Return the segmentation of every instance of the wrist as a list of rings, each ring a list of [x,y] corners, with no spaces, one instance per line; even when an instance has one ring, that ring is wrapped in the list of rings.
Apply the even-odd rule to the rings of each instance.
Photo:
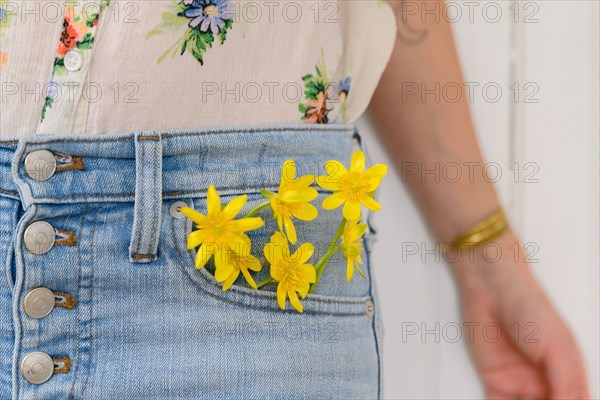
[[[529,282],[533,280],[527,261],[527,256],[515,232],[510,227],[492,240],[470,248],[459,250],[451,248],[446,250],[444,256],[450,265],[460,289],[466,294],[481,290],[490,290],[504,295],[509,291],[516,289],[515,282]]]

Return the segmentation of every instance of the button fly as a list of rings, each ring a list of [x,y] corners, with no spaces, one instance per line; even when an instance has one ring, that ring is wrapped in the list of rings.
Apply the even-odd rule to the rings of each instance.
[[[27,249],[34,254],[44,254],[50,251],[55,242],[55,230],[49,223],[42,221],[37,221],[28,226],[28,227],[25,231],[24,238],[24,242]]]
[[[21,371],[24,377],[29,383],[36,384],[41,384],[47,381],[53,375],[54,363],[52,359],[48,354],[41,352],[36,352],[26,355],[23,359],[21,365]]]
[[[47,150],[37,150],[39,151],[34,151],[28,154],[24,162],[26,171],[29,177],[37,181],[45,181],[51,178],[56,171],[56,160],[54,154]]]
[[[40,287],[30,291],[26,296],[24,300],[24,310],[29,317],[37,319],[43,318],[50,314],[54,308],[55,300],[55,294],[50,290],[44,287]]]

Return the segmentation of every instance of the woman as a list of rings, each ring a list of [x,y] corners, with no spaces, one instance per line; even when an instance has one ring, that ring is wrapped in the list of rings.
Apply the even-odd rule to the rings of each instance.
[[[363,210],[379,208],[372,195],[385,173],[385,166],[365,166],[358,133],[351,125],[371,103],[371,113],[396,163],[482,162],[466,102],[430,103],[411,97],[398,101],[404,82],[458,82],[462,79],[448,23],[420,22],[420,17],[403,15],[381,2],[236,2],[228,0],[134,1],[33,2],[19,3],[0,0],[0,49],[2,100],[0,115],[0,252],[5,270],[1,277],[0,398],[380,398],[379,325],[368,252],[372,233],[367,231]],[[492,264],[476,251],[492,239],[504,249],[519,240],[507,226],[492,184],[482,180],[435,183],[410,177],[408,181],[436,238],[452,247],[470,240],[475,258],[455,257],[451,265],[461,289],[465,319],[509,327],[535,320],[541,337],[538,344],[476,341],[469,345],[489,398],[588,398],[584,366],[573,339],[524,263],[505,258]],[[427,35],[416,44],[396,38],[395,23],[422,24]]]

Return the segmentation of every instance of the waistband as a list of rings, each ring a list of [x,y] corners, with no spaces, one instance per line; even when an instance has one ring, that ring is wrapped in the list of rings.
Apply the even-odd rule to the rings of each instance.
[[[150,131],[116,135],[27,135],[19,138],[0,141],[0,195],[21,200],[25,207],[35,203],[57,204],[87,202],[134,202],[136,195],[136,182],[147,181],[148,190],[160,191],[163,199],[205,197],[208,186],[212,184],[225,195],[230,190],[278,187],[282,163],[287,159],[295,159],[299,173],[321,173],[324,162],[330,158],[345,162],[349,155],[355,133],[354,125],[320,125],[263,126],[246,128],[206,129],[182,131],[158,132]],[[56,165],[48,165],[39,154],[42,150],[50,152],[55,157]],[[30,161],[27,169],[24,163],[29,155],[39,160]],[[47,180],[38,180],[51,175]]]
[[[129,250],[131,263],[147,263],[157,259],[163,200],[205,198],[209,185],[214,185],[221,195],[225,195],[242,190],[246,193],[259,193],[261,189],[277,190],[281,177],[281,166],[289,158],[296,162],[298,176],[306,174],[323,174],[326,161],[334,158],[348,165],[354,138],[360,138],[354,127],[347,125],[295,125],[287,126],[164,132],[141,132],[112,136],[49,135],[27,136],[14,140],[0,141],[0,196],[9,197],[20,201],[24,209],[42,204],[61,204],[111,202],[133,202],[132,231]]]

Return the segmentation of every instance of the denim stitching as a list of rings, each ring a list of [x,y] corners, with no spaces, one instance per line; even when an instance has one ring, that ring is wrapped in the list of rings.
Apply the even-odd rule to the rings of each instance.
[[[157,220],[160,216],[158,212],[158,208],[161,207],[161,203],[162,199],[159,199],[159,203],[155,205],[153,197],[152,206],[152,212],[153,216],[151,224],[151,240],[149,244],[150,246],[149,250],[156,255],[154,248],[154,244],[157,238],[157,230],[156,226]],[[152,167],[153,173],[153,177],[152,196],[157,190],[157,167],[159,163],[159,159],[158,155],[159,151],[157,146],[160,146],[160,140],[157,145],[153,146],[152,148],[154,155],[154,161]],[[162,172],[162,162],[161,164],[161,174]],[[154,139],[148,139],[151,140],[156,140]]]
[[[81,307],[77,307],[77,352],[75,369],[73,374],[73,378],[71,388],[69,395],[70,399],[73,395],[77,374],[77,373],[81,358],[81,317],[80,315],[81,311]],[[78,279],[77,296],[80,297],[81,295],[81,278],[82,280],[81,271],[81,245],[79,241],[77,244],[78,266]],[[86,217],[89,209],[89,205],[86,205],[80,226],[82,231],[84,226]],[[82,236],[80,232],[80,237]]]
[[[272,308],[267,306],[263,307],[250,305],[220,296],[216,295],[199,285],[195,284],[196,287],[212,297],[222,301],[252,309],[266,311],[281,312],[296,313],[295,310],[288,309]],[[175,224],[172,218],[171,222],[173,245],[181,267],[184,272],[194,284],[194,280],[185,267],[179,248],[176,242]],[[364,316],[366,312],[356,312],[358,313],[344,312],[316,311],[308,309],[303,314],[342,316]],[[313,299],[312,301],[316,303],[346,303],[359,305],[365,301],[357,300],[356,303],[350,301],[342,300],[338,301],[321,299]],[[227,290],[231,290],[245,296],[249,296],[263,299],[270,296],[259,295],[252,293],[244,293],[237,291],[232,287]],[[213,283],[209,282],[202,274],[197,274],[208,284],[214,287]]]
[[[254,133],[300,131],[317,132],[318,128],[310,126],[299,125],[284,127],[258,127],[246,129],[241,129],[237,128],[208,130],[204,132],[178,132],[168,131],[160,132],[165,134],[164,138],[187,136],[201,136],[238,133]],[[54,139],[41,142],[32,142],[32,144],[51,143],[93,143],[108,142],[133,141],[134,137],[128,137],[105,139],[100,138],[96,139]],[[337,127],[329,125],[326,129],[333,132],[340,132],[349,131],[352,129],[350,125]],[[4,142],[0,141],[0,144],[14,145],[20,143],[17,141],[12,141]]]
[[[90,321],[89,325],[90,335],[90,358],[88,364],[88,370],[85,379],[82,391],[81,397],[84,398],[87,386],[90,373],[93,356],[93,332],[94,334],[93,325],[93,310],[94,288],[94,252],[95,234],[98,217],[99,213],[99,209],[97,209],[92,226],[92,229],[90,235],[91,257],[91,262],[92,268],[91,268],[90,291]]]
[[[63,196],[44,196],[43,199],[55,199],[76,198],[81,196],[92,197],[130,197],[135,196],[135,193],[123,193],[91,194],[86,193],[84,194],[73,195]],[[262,185],[239,187],[241,186],[228,187],[216,188],[217,190],[224,191],[230,190],[243,191],[247,191],[251,189],[262,189],[275,188],[279,187],[275,184],[270,185]],[[203,193],[207,193],[206,189],[201,190],[182,191],[172,192],[163,192],[163,195],[169,196],[172,195],[186,194]],[[333,193],[328,190],[324,190],[314,187],[320,193]],[[249,193],[247,194],[256,194],[260,193],[258,190],[257,192]]]
[[[0,188],[0,193],[2,193],[10,195],[17,195],[18,197],[18,192],[12,192],[1,189]]]
[[[141,147],[141,161],[136,159],[136,165],[141,164],[140,174],[138,175],[136,170],[136,178],[140,183],[140,196],[137,196],[134,203],[134,213],[138,213],[134,217],[140,216],[141,217],[141,213],[139,201],[143,201],[144,197],[145,187],[144,183],[145,181],[144,175],[145,165],[145,144],[139,144]],[[141,218],[137,220],[137,224],[133,227],[133,231],[136,236],[137,243],[134,254],[138,254],[141,253],[141,238],[142,234],[140,231],[140,226],[142,222]]]
[[[368,271],[369,289],[369,294],[372,299],[375,309],[375,313],[372,318],[372,328],[375,348],[377,356],[377,372],[378,378],[377,399],[381,398],[381,359],[379,338],[376,327],[377,321],[378,305],[375,303],[372,291],[372,267],[371,250],[369,242],[365,240],[365,251],[367,254]]]

